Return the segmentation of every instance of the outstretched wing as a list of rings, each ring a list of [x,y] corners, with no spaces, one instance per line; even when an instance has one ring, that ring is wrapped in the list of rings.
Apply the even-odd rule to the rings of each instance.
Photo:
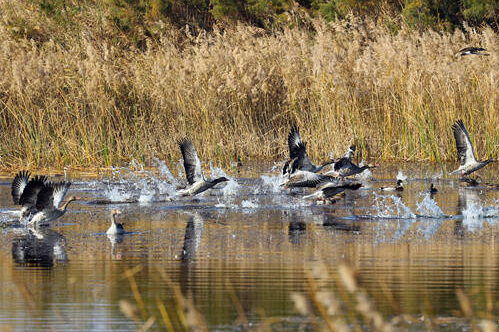
[[[35,206],[37,199],[37,195],[42,189],[45,185],[47,181],[47,176],[36,176],[30,180],[24,189],[19,201],[19,205],[31,207]]]
[[[292,127],[290,132],[288,135],[288,148],[289,146],[290,159],[293,159],[297,157],[299,152],[303,149],[305,148],[305,144],[302,141],[297,127]]]
[[[11,191],[13,199],[14,204],[18,205],[21,196],[24,191],[25,187],[27,186],[30,175],[30,171],[20,171],[15,177],[12,183],[11,187]]]
[[[470,164],[476,162],[476,157],[474,153],[472,144],[470,140],[469,135],[462,121],[463,120],[458,120],[452,127],[456,143],[456,146],[459,160],[461,165],[465,165]]]
[[[196,151],[192,142],[190,138],[184,138],[178,143],[181,150],[184,162],[184,167],[186,174],[187,180],[190,185],[203,178],[200,159],[198,157]]]
[[[351,190],[355,190],[359,189],[362,185],[361,183],[347,183],[342,185],[336,186],[327,187],[323,189],[322,189],[324,196],[324,197],[329,198],[347,189]]]
[[[38,194],[37,198],[36,207],[39,211],[45,210],[49,210],[53,209],[58,208],[71,184],[70,182],[61,182],[59,183],[48,183],[42,188]]]

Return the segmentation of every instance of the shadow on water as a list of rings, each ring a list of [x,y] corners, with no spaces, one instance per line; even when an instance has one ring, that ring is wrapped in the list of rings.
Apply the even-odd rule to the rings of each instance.
[[[23,266],[32,267],[50,268],[54,266],[54,263],[63,263],[67,261],[66,246],[66,240],[64,236],[57,232],[47,227],[41,227],[39,228],[20,228],[21,235],[15,237],[12,242],[12,258],[14,262]]]

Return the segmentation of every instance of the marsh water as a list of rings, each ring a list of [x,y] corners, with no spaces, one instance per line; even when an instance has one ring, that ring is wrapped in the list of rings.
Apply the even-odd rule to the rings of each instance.
[[[454,317],[461,308],[455,292],[460,288],[471,298],[474,312],[491,312],[498,315],[496,303],[499,299],[499,192],[481,185],[473,188],[461,187],[456,178],[444,178],[441,165],[415,164],[386,164],[361,178],[364,186],[333,205],[318,205],[302,199],[307,190],[282,190],[279,167],[270,165],[245,165],[239,169],[226,170],[232,181],[194,199],[174,196],[175,188],[180,182],[162,162],[153,170],[145,170],[135,164],[97,177],[87,177],[70,173],[71,193],[83,198],[69,206],[69,212],[49,227],[33,229],[16,224],[10,190],[11,178],[3,178],[0,184],[0,216],[3,226],[0,239],[0,327],[13,330],[100,331],[115,330],[127,331],[136,330],[151,316],[151,330],[162,330],[166,328],[160,307],[175,311],[178,306],[178,291],[188,299],[210,331],[243,331],[242,323],[254,327],[271,318],[276,321],[271,330],[286,331],[310,330],[306,319],[296,311],[292,293],[307,293],[307,276],[316,263],[333,272],[343,262],[356,268],[360,285],[372,300],[378,311],[389,318],[402,313],[415,316]],[[105,233],[110,224],[109,210],[119,208],[123,213],[117,217],[128,233],[118,238],[108,237]],[[480,174],[483,182],[499,182],[497,166],[491,166]],[[379,187],[393,185],[397,177],[405,179],[404,192],[382,192]],[[138,319],[129,318],[119,307],[123,300],[138,307]],[[450,325],[449,330],[469,329],[468,323]],[[434,197],[427,193],[431,182],[439,191]],[[173,326],[182,325],[170,314]],[[224,173],[213,166],[212,173]]]

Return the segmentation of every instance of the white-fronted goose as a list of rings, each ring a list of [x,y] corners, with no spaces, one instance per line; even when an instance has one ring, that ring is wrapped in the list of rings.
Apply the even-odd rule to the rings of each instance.
[[[116,209],[112,209],[110,213],[111,225],[107,231],[106,232],[107,235],[115,235],[124,234],[125,232],[122,224],[121,223],[117,223],[115,219],[115,216],[122,213],[121,211]]]
[[[228,181],[227,177],[221,177],[214,179],[205,179],[202,173],[201,164],[200,160],[197,155],[196,151],[190,138],[184,138],[178,143],[181,150],[184,162],[184,167],[188,184],[187,188],[179,190],[178,193],[184,196],[193,196],[209,189],[221,182]]]
[[[459,168],[453,171],[449,174],[461,173],[462,178],[463,177],[472,173],[482,168],[488,164],[497,161],[496,159],[491,159],[483,161],[477,161],[469,135],[462,121],[463,120],[458,120],[452,127],[456,143],[457,152],[460,163]]]

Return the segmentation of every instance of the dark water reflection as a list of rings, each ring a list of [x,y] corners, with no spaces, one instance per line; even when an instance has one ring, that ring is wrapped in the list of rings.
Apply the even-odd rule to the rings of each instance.
[[[108,211],[116,205],[74,204],[70,212],[51,228],[35,230],[10,226],[1,229],[0,256],[2,267],[0,271],[0,326],[20,330],[137,330],[139,324],[123,315],[119,308],[120,299],[136,303],[130,280],[124,272],[133,268],[133,277],[148,315],[155,315],[154,330],[164,329],[158,302],[169,308],[176,306],[173,285],[178,285],[182,293],[191,299],[211,330],[232,331],[239,329],[239,315],[232,296],[236,295],[248,321],[256,325],[265,318],[274,317],[284,320],[281,326],[286,331],[297,330],[303,320],[295,310],[290,294],[306,291],[306,273],[314,263],[321,262],[332,271],[344,261],[358,269],[360,283],[386,318],[401,313],[420,315],[430,311],[436,316],[452,316],[459,307],[455,289],[462,289],[471,297],[475,310],[484,312],[491,301],[494,313],[499,314],[496,303],[499,299],[498,192],[482,188],[474,189],[460,188],[455,181],[438,179],[439,167],[422,172],[420,165],[406,165],[403,170],[408,179],[405,192],[386,195],[373,189],[392,183],[398,171],[397,166],[387,167],[383,173],[374,173],[379,180],[355,193],[347,193],[345,199],[333,206],[309,206],[300,201],[301,194],[293,195],[283,194],[262,186],[258,177],[238,181],[246,184],[229,197],[218,195],[201,197],[194,202],[186,199],[170,202],[119,204],[120,219],[130,233],[119,237],[109,237],[104,233],[109,226]],[[88,201],[102,199],[102,191],[89,180],[79,182],[71,189]],[[4,209],[3,222],[13,219],[5,212],[11,207],[10,184],[7,178],[0,188],[0,202]],[[425,194],[432,178],[439,190],[433,201]],[[493,181],[496,168],[481,176]]]

